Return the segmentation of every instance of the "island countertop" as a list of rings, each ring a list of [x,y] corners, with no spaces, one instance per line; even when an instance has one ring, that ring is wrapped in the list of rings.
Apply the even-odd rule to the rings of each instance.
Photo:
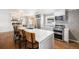
[[[35,29],[37,28],[33,29],[28,29],[23,27],[19,27],[19,29],[22,29],[29,32],[34,32],[36,36],[35,37],[38,42],[40,42],[44,40],[48,37],[52,35],[52,37],[54,33],[55,32],[46,30],[40,29]]]

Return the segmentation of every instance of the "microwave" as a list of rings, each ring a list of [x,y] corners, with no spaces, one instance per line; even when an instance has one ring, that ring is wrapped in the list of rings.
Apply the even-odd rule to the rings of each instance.
[[[58,21],[64,21],[64,16],[55,16],[55,20]]]

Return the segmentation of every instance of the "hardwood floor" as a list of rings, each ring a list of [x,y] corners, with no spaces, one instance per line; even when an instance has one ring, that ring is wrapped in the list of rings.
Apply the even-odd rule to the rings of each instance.
[[[11,49],[15,48],[13,40],[13,32],[0,32],[0,49],[7,49],[5,48],[10,49]]]
[[[55,40],[54,43],[54,48],[57,49],[79,49],[79,44],[77,43],[71,42],[67,43],[63,41],[57,40]]]
[[[3,32],[5,33],[0,33],[0,49],[15,49],[16,48],[17,50],[18,46],[17,45],[15,46],[13,38],[13,32]],[[79,49],[79,44],[75,43],[72,42],[68,43],[58,40],[54,40],[54,48],[57,49]]]

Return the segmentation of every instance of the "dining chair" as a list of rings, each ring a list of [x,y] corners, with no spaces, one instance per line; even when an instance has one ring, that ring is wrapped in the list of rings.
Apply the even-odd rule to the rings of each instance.
[[[26,36],[27,44],[26,45],[27,49],[38,49],[39,48],[39,44],[35,39],[35,33],[30,32],[26,32]]]

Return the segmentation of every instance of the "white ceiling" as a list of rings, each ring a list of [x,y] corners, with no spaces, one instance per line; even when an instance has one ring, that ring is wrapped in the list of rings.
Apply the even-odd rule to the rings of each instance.
[[[29,15],[40,14],[38,13],[43,14],[48,14],[52,13],[53,15],[54,12],[63,11],[66,9],[12,9],[11,12],[17,12],[22,13],[26,15]]]
[[[54,12],[64,11],[66,9],[40,9],[35,11],[37,12],[35,13],[47,14],[56,13]]]

